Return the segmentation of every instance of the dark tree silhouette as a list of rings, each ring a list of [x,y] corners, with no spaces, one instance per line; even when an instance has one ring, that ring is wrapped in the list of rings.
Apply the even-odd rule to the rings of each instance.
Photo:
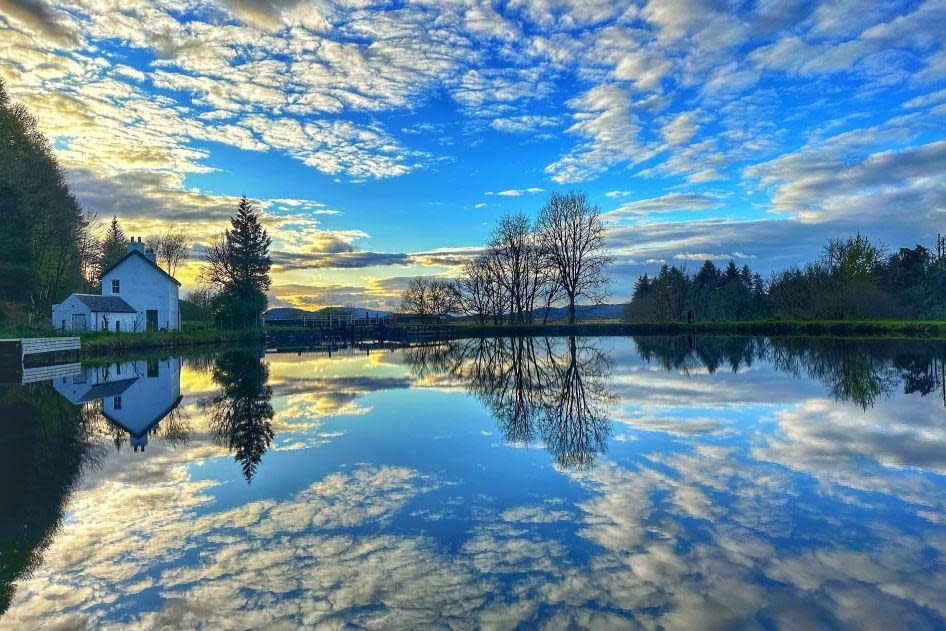
[[[128,240],[117,218],[113,217],[100,244],[99,274],[100,274],[118,262],[127,254]]]
[[[48,308],[71,292],[84,289],[87,281],[82,275],[92,254],[90,228],[91,217],[85,213],[67,186],[64,175],[46,139],[37,129],[37,122],[23,105],[12,102],[0,81],[0,224],[3,228],[0,232],[0,321],[37,316],[48,318]]]
[[[575,323],[577,301],[583,298],[597,305],[607,296],[609,279],[605,272],[612,259],[604,250],[606,231],[599,209],[589,203],[584,193],[572,192],[565,194],[553,193],[541,211],[537,221],[539,238],[544,255],[548,260],[553,284],[563,292],[568,304],[569,323]]]

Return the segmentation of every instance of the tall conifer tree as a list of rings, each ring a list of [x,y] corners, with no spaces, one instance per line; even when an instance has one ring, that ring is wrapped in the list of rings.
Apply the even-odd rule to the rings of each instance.
[[[259,221],[258,215],[248,200],[244,196],[240,201],[236,215],[231,217],[231,228],[213,242],[204,258],[208,265],[204,274],[205,280],[217,290],[215,309],[218,321],[225,326],[238,327],[252,326],[257,323],[267,305],[266,292],[271,285],[270,272],[272,262],[268,251],[272,241]]]

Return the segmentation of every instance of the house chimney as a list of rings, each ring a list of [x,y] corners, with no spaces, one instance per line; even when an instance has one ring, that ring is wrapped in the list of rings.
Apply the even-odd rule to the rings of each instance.
[[[140,237],[136,242],[135,237],[132,236],[127,248],[128,253],[131,253],[133,251],[137,251],[143,254],[145,253],[145,249]]]

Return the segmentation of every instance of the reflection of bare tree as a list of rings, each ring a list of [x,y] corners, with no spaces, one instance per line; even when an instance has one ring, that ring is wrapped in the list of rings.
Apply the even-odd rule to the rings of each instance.
[[[556,457],[561,467],[586,468],[593,464],[595,456],[606,451],[606,443],[611,431],[608,415],[609,409],[615,402],[615,396],[608,390],[606,382],[612,371],[611,361],[599,349],[590,344],[578,342],[574,336],[568,339],[568,353],[564,362],[559,356],[550,361],[556,387],[544,390],[547,403],[543,406],[544,412],[542,434],[546,446]]]
[[[274,413],[271,403],[273,389],[267,385],[269,370],[255,351],[235,351],[221,354],[214,360],[213,379],[220,387],[219,391],[200,403],[209,412],[211,429],[216,441],[233,452],[235,460],[239,462],[248,483],[252,481],[262,457],[271,445],[274,437],[271,423]]]
[[[608,412],[615,398],[606,386],[612,367],[609,358],[588,340],[573,338],[542,338],[519,337],[451,341],[422,351],[412,349],[405,353],[405,359],[419,376],[445,374],[459,380],[482,401],[495,420],[506,441],[514,443],[531,443],[540,438],[560,466],[572,468],[591,466],[597,455],[605,452],[610,430]]]

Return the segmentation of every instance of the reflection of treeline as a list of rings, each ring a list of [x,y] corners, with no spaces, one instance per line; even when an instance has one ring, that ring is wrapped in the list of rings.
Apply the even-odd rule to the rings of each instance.
[[[55,392],[49,382],[21,387],[6,387],[0,390],[0,419],[4,420],[0,439],[0,508],[0,615],[8,608],[14,594],[14,582],[25,579],[41,562],[42,554],[59,528],[67,502],[79,482],[83,469],[97,462],[98,453],[89,447],[87,436],[88,419],[84,408],[73,406]]]
[[[796,266],[776,272],[766,281],[746,264],[741,269],[731,260],[725,269],[720,269],[711,261],[705,261],[695,274],[682,267],[664,265],[655,276],[643,275],[637,279],[628,309],[628,317],[635,321],[669,321],[685,319],[689,310],[700,320],[743,320],[770,317],[787,319],[914,318],[940,318],[946,316],[946,253],[941,242],[937,244],[936,253],[920,245],[889,254],[884,247],[871,243],[867,237],[858,234],[845,240],[833,239],[828,241],[819,260],[800,268]]]
[[[944,362],[946,358],[946,342],[906,342],[902,340],[849,340],[809,338],[684,337],[639,336],[634,338],[639,355],[646,361],[659,363],[664,369],[685,372],[704,369],[711,373],[723,368],[737,372],[760,360],[771,363],[778,371],[814,379],[824,384],[833,397],[842,401],[852,401],[864,407],[872,406],[878,399],[889,395],[902,386],[904,393],[926,395],[933,393],[946,394],[944,387]]]
[[[604,453],[611,430],[607,415],[615,398],[606,385],[612,371],[610,359],[589,340],[574,338],[518,338],[456,340],[443,344],[405,350],[405,360],[419,376],[447,375],[462,382],[465,387],[479,398],[494,418],[506,442],[530,444],[540,440],[553,455],[558,465],[569,468],[589,467],[598,455]]]

